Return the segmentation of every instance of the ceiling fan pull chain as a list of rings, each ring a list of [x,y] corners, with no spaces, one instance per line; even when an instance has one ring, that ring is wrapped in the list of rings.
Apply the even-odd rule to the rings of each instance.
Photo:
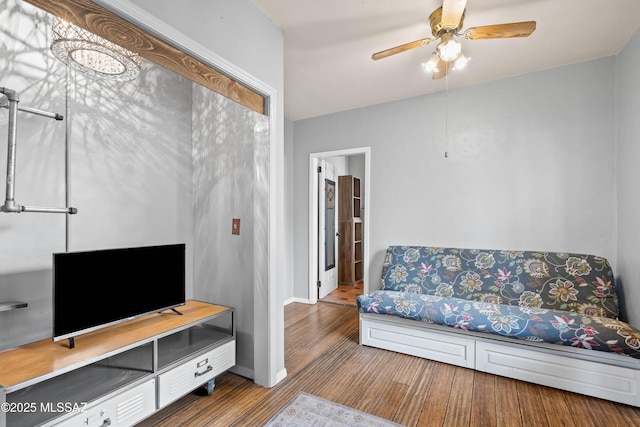
[[[445,146],[444,157],[448,159],[448,72],[445,76],[445,121],[444,119],[445,125]]]

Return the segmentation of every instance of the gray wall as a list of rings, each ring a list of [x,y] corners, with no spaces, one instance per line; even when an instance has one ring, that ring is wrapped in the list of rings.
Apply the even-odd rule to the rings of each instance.
[[[380,277],[383,254],[388,245],[399,244],[586,252],[600,255],[616,262],[615,232],[615,58],[611,57],[451,91],[446,109],[444,93],[425,96],[294,122],[294,194],[295,296],[306,298],[308,286],[308,158],[310,153],[366,146],[371,146],[370,215],[370,250],[369,271],[372,282]],[[378,283],[370,283],[373,290]]]
[[[0,349],[5,349],[23,343],[51,335],[52,328],[51,317],[51,266],[52,252],[63,251],[65,247],[65,219],[63,215],[15,214],[0,213],[0,240],[2,247],[0,254],[0,301],[26,301],[30,306],[19,310],[0,312]],[[0,86],[20,91],[21,105],[65,114],[64,69],[56,60],[42,60],[46,37],[42,16],[34,20],[31,7],[27,13],[14,1],[2,1],[0,5],[0,23],[12,22],[12,26],[1,25],[0,30]],[[19,113],[15,199],[17,203],[29,205],[64,206],[64,143],[66,123],[28,114]],[[5,188],[8,122],[8,110],[0,108],[0,151],[1,201],[5,200]],[[21,27],[29,36],[22,40],[16,39],[14,32]],[[35,63],[31,61],[34,57],[40,59]],[[40,24],[41,31],[36,28],[36,23]],[[30,86],[31,90],[22,90]]]
[[[640,169],[638,163],[640,156],[640,114],[640,83],[638,79],[638,70],[640,66],[640,32],[636,32],[618,56],[616,89],[617,133],[617,163],[616,167],[617,191],[617,210],[618,248],[616,272],[622,285],[624,301],[627,308],[628,321],[635,326],[640,326],[640,309],[637,304],[640,299],[640,264],[636,246],[640,238],[640,192],[637,187],[640,180]]]
[[[0,256],[0,301],[19,300],[27,302],[29,307],[0,313],[0,348],[4,349],[52,335],[52,252],[81,250],[185,242],[188,248],[188,264],[192,263],[192,243],[191,82],[152,64],[145,63],[139,79],[124,83],[90,79],[75,71],[69,72],[49,51],[48,17],[26,3],[8,0],[1,2],[0,22],[5,23],[0,30],[0,85],[19,91],[20,105],[61,113],[66,118],[61,122],[24,113],[18,113],[16,202],[20,204],[59,207],[65,206],[65,137],[69,142],[69,201],[80,213],[67,218],[64,214],[0,213],[0,241],[4,244]],[[0,113],[0,158],[6,159],[8,114],[4,108]],[[87,285],[87,304],[99,304],[99,298],[89,279]],[[192,295],[192,269],[187,270],[187,296]],[[4,159],[0,170],[4,190],[6,163]]]
[[[290,223],[290,210],[285,210],[284,117],[283,97],[284,79],[283,33],[249,0],[218,0],[214,2],[205,2],[194,0],[181,1],[178,7],[177,2],[160,2],[152,0],[136,0],[130,1],[102,0],[106,3],[132,3],[157,18],[166,25],[154,25],[154,29],[161,33],[169,27],[183,34],[236,69],[241,70],[262,86],[266,85],[275,92],[273,96],[275,107],[269,111],[269,116],[275,120],[275,125],[267,130],[272,137],[269,154],[264,152],[266,147],[257,150],[256,155],[261,159],[255,163],[261,174],[270,174],[270,180],[256,180],[258,200],[254,199],[255,216],[259,217],[271,213],[269,220],[254,223],[255,238],[262,243],[268,238],[268,249],[263,245],[254,245],[254,262],[269,262],[275,265],[273,270],[262,264],[255,269],[253,286],[241,292],[251,292],[254,300],[255,381],[262,385],[273,385],[287,374],[284,365],[284,320],[283,305],[286,289],[290,287],[291,271],[285,260],[285,254],[291,252],[285,225]],[[237,263],[229,265],[229,269],[246,268]],[[230,218],[225,218],[225,230],[229,229]],[[220,283],[216,286],[227,287],[228,283]],[[265,160],[271,168],[265,169]]]
[[[71,128],[69,132],[71,181],[70,190],[72,205],[78,208],[80,213],[69,218],[69,248],[74,250],[183,242],[187,243],[191,260],[193,217],[192,205],[191,114],[191,82],[154,64],[145,63],[141,76],[136,81],[121,83],[87,78],[75,71],[69,89]],[[191,269],[187,275],[191,279]]]
[[[268,174],[260,173],[268,164],[268,155],[264,157],[264,149],[268,153],[268,123],[266,117],[199,86],[194,85],[194,104],[199,107],[193,112],[194,208],[194,298],[205,301],[231,306],[236,309],[237,347],[237,365],[241,366],[245,375],[252,377],[254,366],[254,310],[255,276],[266,277],[266,258],[264,250],[268,243],[265,235],[259,231],[265,229],[268,222],[264,200],[268,198]],[[231,234],[232,218],[240,218],[240,235]]]
[[[59,112],[67,117],[61,122],[20,114],[17,202],[34,205],[65,207],[65,139],[69,139],[69,204],[79,209],[78,215],[67,217],[61,214],[0,214],[0,238],[5,247],[0,253],[0,301],[19,300],[29,303],[27,308],[0,313],[0,350],[51,336],[51,253],[77,250],[187,242],[187,297],[235,306],[238,336],[237,373],[254,376],[255,288],[265,289],[268,272],[269,145],[270,133],[268,118],[146,61],[139,79],[124,83],[87,78],[79,72],[70,71],[49,52],[49,17],[25,3],[14,0],[0,0],[1,34],[0,85],[20,91],[22,105]],[[241,236],[231,236],[231,218],[241,218]],[[99,304],[99,297],[87,282],[87,304]],[[0,109],[0,135],[7,135],[7,113]],[[6,155],[6,136],[0,139],[0,154]]]

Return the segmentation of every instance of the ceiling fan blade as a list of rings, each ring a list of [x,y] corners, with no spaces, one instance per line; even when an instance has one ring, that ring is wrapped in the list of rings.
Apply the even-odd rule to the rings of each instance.
[[[390,56],[410,50],[419,47],[424,46],[434,40],[430,38],[426,38],[418,40],[412,42],[401,45],[388,49],[372,54],[372,59],[375,60],[381,59]]]
[[[444,0],[442,10],[442,27],[446,29],[454,29],[458,28],[465,9],[466,8],[467,0]]]
[[[471,40],[484,39],[507,38],[522,37],[526,37],[533,33],[536,28],[536,21],[525,21],[527,22],[510,23],[506,24],[490,25],[470,28],[464,32],[464,37]]]
[[[432,78],[434,79],[438,79],[442,78],[446,76],[448,71],[448,65],[450,64],[444,61],[440,60],[437,65],[437,71],[434,72]]]

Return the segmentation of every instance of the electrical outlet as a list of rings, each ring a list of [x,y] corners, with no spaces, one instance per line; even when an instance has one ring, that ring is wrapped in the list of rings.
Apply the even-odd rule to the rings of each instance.
[[[233,218],[232,221],[232,234],[235,235],[239,235],[240,233],[240,219],[238,218]]]

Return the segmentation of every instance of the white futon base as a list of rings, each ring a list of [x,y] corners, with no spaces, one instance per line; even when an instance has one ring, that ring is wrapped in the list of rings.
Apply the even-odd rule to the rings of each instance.
[[[360,313],[360,344],[398,352],[524,381],[640,407],[640,360],[616,354],[544,343],[538,343],[473,332],[386,315],[366,313]]]

